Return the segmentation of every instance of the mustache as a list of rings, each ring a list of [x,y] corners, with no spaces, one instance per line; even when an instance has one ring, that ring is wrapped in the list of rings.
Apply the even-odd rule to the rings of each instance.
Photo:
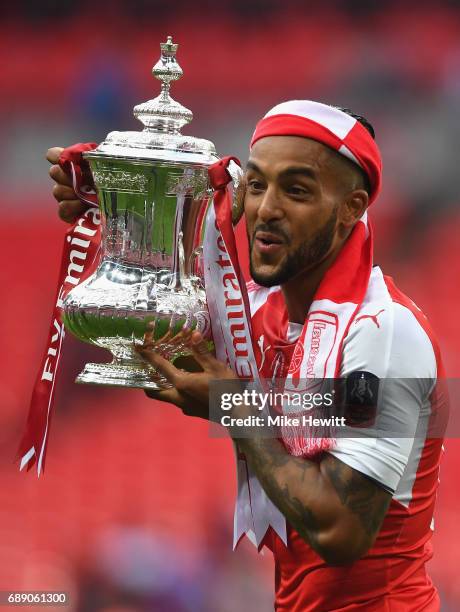
[[[285,231],[273,224],[262,223],[257,225],[254,230],[251,239],[251,247],[255,239],[256,232],[265,232],[270,233],[282,239],[286,243],[290,242],[291,238]]]

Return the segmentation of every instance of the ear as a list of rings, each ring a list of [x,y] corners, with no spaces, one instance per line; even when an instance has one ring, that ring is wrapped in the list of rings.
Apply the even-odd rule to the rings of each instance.
[[[342,228],[348,233],[362,216],[367,208],[369,203],[369,194],[363,189],[355,189],[349,193],[339,208],[338,217],[338,221]]]

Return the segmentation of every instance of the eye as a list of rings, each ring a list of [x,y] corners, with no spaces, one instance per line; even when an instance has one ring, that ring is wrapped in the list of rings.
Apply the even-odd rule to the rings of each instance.
[[[298,185],[291,185],[293,186],[289,186],[286,190],[287,193],[295,198],[301,199],[304,198],[308,197],[310,195],[310,191],[306,188],[302,186]]]
[[[252,179],[247,182],[247,187],[250,192],[254,193],[258,193],[262,191],[263,191],[264,187],[263,183],[259,180],[255,179]]]

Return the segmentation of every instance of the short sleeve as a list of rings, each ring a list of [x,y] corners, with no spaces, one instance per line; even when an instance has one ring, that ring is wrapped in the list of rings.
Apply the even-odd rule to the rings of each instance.
[[[361,326],[356,325],[345,340],[341,372],[341,378],[348,378],[353,372],[366,372],[379,378],[376,425],[378,431],[389,432],[389,437],[371,435],[354,437],[354,427],[343,429],[330,453],[354,469],[370,477],[388,491],[394,493],[408,463],[414,442],[414,435],[423,436],[426,431],[431,410],[430,395],[436,381],[436,359],[430,339],[411,311],[404,306],[394,303],[392,338],[387,355],[383,356],[379,349],[379,328],[370,320],[363,320]],[[390,432],[403,432],[393,437]]]

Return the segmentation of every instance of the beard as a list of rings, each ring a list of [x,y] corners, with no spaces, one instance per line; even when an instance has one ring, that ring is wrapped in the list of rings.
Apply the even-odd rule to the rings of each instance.
[[[334,238],[337,216],[337,208],[335,208],[326,222],[308,241],[304,242],[293,252],[288,254],[286,258],[282,261],[279,267],[271,273],[267,274],[258,273],[254,266],[252,254],[254,243],[254,238],[256,231],[261,231],[272,232],[283,237],[285,244],[289,244],[290,238],[287,234],[275,227],[268,224],[261,224],[257,226],[250,244],[250,273],[253,280],[259,285],[265,287],[270,287],[284,284],[300,273],[313,267],[321,262],[330,250]]]

